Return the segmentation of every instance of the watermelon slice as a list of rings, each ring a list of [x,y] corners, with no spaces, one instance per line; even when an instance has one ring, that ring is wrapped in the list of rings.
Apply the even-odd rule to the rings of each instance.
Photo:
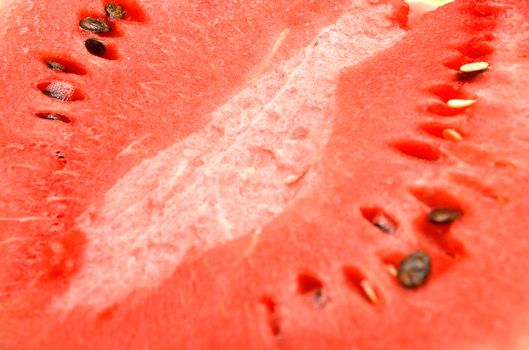
[[[250,209],[259,207],[252,219],[265,223],[298,195],[296,186],[284,187],[284,179],[316,162],[330,132],[334,90],[340,70],[392,44],[403,36],[407,10],[405,2],[392,0],[373,5],[368,1],[291,1],[214,3],[195,1],[187,3],[119,1],[126,14],[108,17],[108,2],[70,3],[51,0],[41,4],[6,2],[2,13],[5,32],[0,48],[6,63],[2,67],[4,89],[9,92],[1,105],[7,122],[0,125],[2,184],[5,189],[0,196],[0,258],[3,268],[0,272],[0,340],[14,347],[35,320],[57,320],[77,307],[88,307],[93,311],[77,322],[78,328],[96,314],[141,288],[154,288],[170,275],[184,255],[196,246],[202,252],[215,244],[240,236],[259,223],[241,219],[233,231],[208,236],[200,226],[200,216],[188,217],[184,236],[177,230],[134,237],[118,227],[109,226],[116,243],[92,238],[99,236],[85,230],[83,221],[98,218],[91,215],[125,182],[143,169],[160,175],[136,183],[138,190],[126,190],[128,204],[145,197],[149,213],[162,203],[149,199],[164,175],[182,167],[173,160],[183,159],[192,167],[159,193],[171,204],[172,192],[196,182],[189,195],[199,197],[212,192],[199,191],[226,169],[249,170],[253,162],[264,169],[270,153],[260,144],[251,142],[259,133],[251,128],[265,125],[282,113],[282,122],[261,137],[264,145],[277,139],[292,157],[283,171],[275,175],[275,167],[251,174],[236,184],[248,190],[236,200]],[[22,342],[21,347],[67,348],[76,347],[66,340],[59,345],[50,344],[50,330],[39,327],[36,338]],[[227,155],[213,176],[204,176],[204,168],[214,168],[219,154]],[[124,246],[131,248],[125,261],[112,252]],[[128,272],[120,279],[102,261]],[[280,181],[282,191],[277,196],[265,197]],[[199,203],[199,198],[180,217],[192,215]],[[142,216],[130,222],[139,230],[145,227]],[[79,295],[91,296],[79,306]],[[95,275],[88,288],[82,284]],[[140,259],[134,268],[130,258]],[[308,112],[312,118],[297,118]],[[132,237],[136,244],[126,243]]]
[[[51,88],[66,97],[37,112],[58,117],[34,119],[21,126],[2,125],[2,138],[9,141],[2,156],[11,175],[4,178],[7,191],[2,209],[3,262],[0,340],[5,348],[74,349],[270,348],[315,349],[527,349],[529,281],[525,276],[529,240],[524,236],[527,186],[526,87],[528,4],[506,1],[459,1],[432,14],[396,46],[357,65],[365,57],[394,43],[404,32],[385,18],[403,15],[387,5],[363,5],[331,16],[322,10],[312,32],[301,31],[306,39],[282,57],[263,53],[223,98],[205,96],[201,102],[212,106],[193,115],[194,128],[180,134],[153,131],[152,153],[137,154],[135,145],[111,148],[120,135],[113,128],[93,150],[76,147],[86,158],[55,153],[55,164],[37,153],[43,145],[27,147],[21,137],[46,137],[55,130],[35,128],[35,121],[75,127],[78,119],[54,106],[90,106],[85,90]],[[91,161],[93,172],[79,171],[84,187],[75,192],[69,187],[58,194],[75,193],[82,203],[57,218],[46,200],[57,181],[50,177],[70,165]],[[93,142],[82,123],[77,134],[62,132],[68,142]],[[131,12],[130,23],[153,23],[148,11]],[[44,232],[40,218],[52,216],[57,230]],[[343,58],[338,49],[346,37],[355,39],[344,46],[356,57]],[[135,125],[138,140],[151,126],[147,117],[144,124]],[[280,30],[270,52],[283,47],[284,30]],[[46,91],[55,80],[47,79],[37,90]],[[354,24],[358,30],[340,37],[339,33]],[[288,73],[287,83],[277,87],[282,72]],[[123,148],[128,159],[121,164],[117,155]],[[96,158],[108,147],[108,161]],[[84,66],[73,66],[79,72],[90,71]],[[354,64],[338,77],[339,69]],[[24,114],[13,108],[13,116]]]

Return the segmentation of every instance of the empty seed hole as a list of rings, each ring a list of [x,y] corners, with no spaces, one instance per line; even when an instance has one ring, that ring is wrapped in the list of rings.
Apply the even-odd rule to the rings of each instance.
[[[346,285],[353,291],[357,293],[365,300],[371,304],[375,305],[380,302],[380,298],[378,293],[374,287],[356,267],[350,266],[346,266],[342,269]]]
[[[75,101],[82,100],[85,98],[83,93],[78,89],[74,87],[71,83],[62,81],[49,81],[37,84],[37,88],[45,95],[52,98],[62,101]]]
[[[109,4],[113,4],[121,6],[125,12],[125,15],[120,19],[113,19],[109,17],[111,21],[126,21],[139,22],[143,22],[147,21],[147,17],[142,7],[138,3],[137,1],[131,0],[117,0],[115,1],[104,1],[102,4],[102,8],[105,9]]]
[[[318,304],[321,304],[325,302],[325,297],[323,291],[323,285],[322,281],[318,278],[312,275],[308,274],[299,274],[297,280],[297,289],[299,294],[304,295],[308,295],[312,297],[314,302]]]
[[[451,174],[451,179],[457,183],[470,189],[475,191],[492,200],[500,204],[506,203],[508,200],[508,198],[489,185],[484,184],[477,178],[468,174],[458,173]]]
[[[410,190],[410,192],[417,200],[421,202],[425,205],[430,208],[442,207],[446,207],[455,208],[461,210],[461,206],[458,199],[454,196],[445,190],[440,188],[432,187],[433,188],[425,187],[415,187]]]
[[[470,100],[475,99],[478,97],[475,95],[467,92],[460,87],[455,85],[445,84],[437,84],[439,85],[434,85],[428,88],[428,91],[432,94],[436,96],[445,103],[451,100],[459,99],[464,100]]]
[[[494,48],[486,42],[481,38],[476,38],[478,39],[473,39],[468,42],[457,49],[462,53],[462,54],[470,58],[480,58],[491,54],[494,52]]]
[[[270,331],[274,337],[280,336],[281,332],[279,315],[278,314],[278,307],[275,301],[269,296],[263,296],[260,300],[260,302],[263,306],[265,308],[266,316],[268,327]]]
[[[52,121],[57,121],[65,123],[71,123],[72,120],[67,116],[63,114],[59,113],[51,112],[40,112],[35,114],[36,117],[40,119]]]
[[[429,161],[438,161],[441,157],[441,153],[438,148],[429,144],[420,141],[412,140],[401,140],[393,143],[393,147],[398,151],[403,154],[407,156],[422,160]]]
[[[384,233],[390,234],[395,232],[397,228],[397,225],[394,219],[392,218],[381,209],[376,207],[365,207],[360,209],[361,212],[364,218],[369,222],[376,228]]]
[[[299,275],[297,280],[298,284],[298,291],[301,295],[302,294],[314,293],[321,290],[323,286],[322,282],[317,278],[307,274],[302,274],[300,275]]]
[[[471,63],[475,61],[475,59],[471,59],[465,56],[456,56],[458,57],[453,57],[445,60],[443,63],[447,68],[454,70],[459,71],[460,67],[466,64],[467,64]]]

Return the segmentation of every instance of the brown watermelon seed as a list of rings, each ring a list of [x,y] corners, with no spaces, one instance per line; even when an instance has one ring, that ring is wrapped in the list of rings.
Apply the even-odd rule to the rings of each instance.
[[[96,56],[101,56],[105,55],[106,51],[106,47],[103,42],[100,41],[96,39],[90,38],[85,41],[85,46],[89,53],[90,53]]]
[[[105,12],[107,16],[113,19],[121,19],[126,16],[126,12],[122,6],[118,4],[114,3],[108,3],[105,7]]]
[[[428,221],[434,224],[448,224],[452,223],[459,218],[462,214],[461,210],[450,208],[434,208],[428,215]]]
[[[424,252],[417,251],[404,258],[399,265],[397,272],[397,279],[401,286],[411,289],[420,287],[426,282],[430,274],[431,268],[431,264],[430,257]]]
[[[49,60],[45,62],[47,66],[51,69],[55,71],[65,72],[67,71],[66,67],[61,64],[57,62],[51,61],[50,62]]]
[[[472,78],[488,70],[490,65],[486,62],[475,62],[473,63],[465,64],[460,67],[459,70],[459,78],[464,79]]]
[[[55,113],[38,113],[37,116],[38,118],[43,119],[55,121],[60,121],[65,123],[69,123],[71,122],[70,118],[67,117],[63,115]]]
[[[86,17],[79,22],[79,25],[83,30],[94,33],[106,33],[110,31],[110,26],[102,19],[98,19],[90,17]]]

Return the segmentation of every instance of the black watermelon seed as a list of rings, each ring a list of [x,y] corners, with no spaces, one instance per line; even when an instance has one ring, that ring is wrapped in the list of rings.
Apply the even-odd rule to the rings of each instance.
[[[70,118],[67,117],[63,115],[55,113],[41,113],[37,114],[37,116],[38,118],[43,119],[55,121],[60,121],[65,123],[69,123],[71,122]]]
[[[85,46],[88,52],[96,56],[101,56],[105,55],[106,51],[106,48],[104,44],[100,41],[96,39],[90,38],[85,41]]]
[[[434,208],[428,215],[428,221],[434,224],[448,224],[452,223],[459,218],[462,214],[461,210],[450,208]]]
[[[108,3],[105,7],[105,12],[107,16],[113,19],[122,19],[126,14],[126,12],[123,7],[115,3]]]
[[[98,19],[90,17],[86,17],[79,22],[79,25],[83,30],[88,31],[94,33],[106,33],[110,31],[110,28],[108,24],[102,19]]]
[[[68,98],[69,97],[60,92],[52,90],[43,90],[42,93],[49,97],[57,99],[62,101],[66,101]]]
[[[46,65],[51,69],[55,71],[66,72],[66,67],[61,64],[57,62],[51,61],[45,61]]]
[[[430,258],[425,252],[414,252],[402,260],[398,267],[397,276],[398,281],[403,287],[413,289],[422,286],[427,280],[430,274],[431,268],[431,263]]]

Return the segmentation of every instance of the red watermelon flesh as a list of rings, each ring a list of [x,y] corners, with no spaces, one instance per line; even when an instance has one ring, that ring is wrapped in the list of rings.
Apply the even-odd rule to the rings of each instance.
[[[112,46],[120,54],[114,59],[103,59],[87,54],[82,42],[89,36],[78,28],[79,18],[89,15],[101,17],[103,4],[96,2],[73,9],[71,3],[48,1],[44,3],[10,3],[7,32],[2,43],[4,61],[20,63],[2,65],[5,88],[15,92],[5,96],[3,114],[10,122],[1,124],[3,182],[1,221],[3,238],[14,242],[9,249],[15,257],[7,263],[16,265],[5,278],[12,283],[31,283],[42,261],[48,240],[71,228],[77,216],[102,195],[124,174],[143,159],[205,127],[211,119],[221,120],[228,117],[221,107],[246,103],[239,90],[250,83],[246,98],[252,100],[251,86],[264,89],[263,98],[271,98],[291,68],[286,63],[274,69],[281,62],[301,63],[303,55],[300,50],[314,40],[318,31],[357,8],[372,8],[360,1],[350,6],[334,2],[237,2],[220,5],[197,3],[146,3],[122,2],[129,12],[129,17],[112,23],[115,33],[102,37],[111,50]],[[366,35],[362,52],[353,55],[353,60],[388,44],[401,33],[392,25],[385,30],[388,40],[380,43]],[[74,88],[79,99],[67,101],[53,99],[40,92],[57,83]],[[71,74],[53,72],[43,63],[47,60],[55,60],[66,65]],[[38,117],[51,112],[65,116],[71,123],[53,122]],[[383,8],[373,20],[392,14],[393,9]],[[263,73],[269,70],[268,81],[254,85]],[[349,35],[362,34],[361,22]],[[267,105],[270,101],[254,102],[254,109]],[[15,82],[21,85],[19,91],[8,87]],[[203,137],[215,129],[210,126]],[[353,62],[343,59],[342,65]]]
[[[386,6],[370,7],[363,10],[353,7],[336,22],[319,33],[308,47],[261,78],[257,83],[246,88],[212,113],[212,117],[208,125],[185,140],[162,151],[129,172],[98,202],[77,220],[77,228],[89,237],[83,259],[84,268],[72,279],[69,293],[55,302],[61,310],[65,305],[74,306],[83,303],[104,307],[124,296],[135,287],[154,287],[171,274],[190,248],[202,251],[227,240],[236,238],[258,227],[282,211],[300,192],[308,189],[314,180],[310,168],[318,161],[331,129],[335,86],[341,69],[362,59],[374,51],[389,46],[404,32],[386,18],[390,9]],[[101,284],[90,289],[94,280],[99,280]],[[369,35],[362,34],[369,27]],[[297,185],[302,179],[305,185]]]
[[[89,307],[96,313],[141,287],[155,288],[173,270],[191,245],[202,249],[238,236],[273,217],[298,195],[297,182],[317,160],[330,132],[334,89],[338,71],[395,42],[403,34],[406,6],[401,1],[340,3],[334,2],[237,2],[218,5],[203,2],[177,3],[146,3],[122,1],[129,14],[122,21],[111,21],[112,31],[99,37],[79,30],[77,22],[85,16],[102,17],[103,2],[80,5],[49,0],[44,3],[10,2],[5,5],[5,31],[0,48],[5,63],[1,68],[6,95],[2,104],[5,123],[0,123],[3,192],[0,196],[0,260],[4,268],[0,271],[1,341],[18,344],[34,319],[46,321],[35,329],[35,342],[44,341],[40,348],[61,348],[49,343],[50,327],[73,307]],[[101,215],[124,183],[130,196],[118,205],[122,208],[133,202],[135,193],[147,207],[149,220],[158,218],[163,208],[182,187],[192,182],[199,184],[186,199],[195,207],[182,206],[190,216],[205,193],[215,196],[209,188],[225,191],[221,170],[248,170],[253,163],[263,168],[236,183],[244,189],[238,205],[262,206],[251,221],[244,216],[252,214],[251,206],[238,216],[237,230],[210,237],[190,226],[187,237],[180,237],[178,232],[134,236],[109,224],[113,244],[95,235],[109,217]],[[182,172],[182,178],[168,176],[173,168],[177,174],[181,167],[171,156],[183,158],[192,166],[215,168],[215,158],[225,154],[228,161],[209,178],[196,171]],[[285,153],[292,156],[280,172],[268,164],[270,152],[259,147],[272,143],[282,146]],[[104,41],[108,49],[104,57],[90,56],[82,42],[92,36]],[[254,127],[262,126],[278,117],[277,127],[260,134]],[[67,73],[50,70],[46,61],[54,61],[66,66]],[[114,258],[112,249],[129,248],[131,242],[139,246]],[[118,225],[138,216],[134,206],[118,214],[132,213]],[[152,202],[150,197],[161,181],[167,181]],[[92,232],[85,231],[86,220],[94,220]],[[77,321],[76,331],[82,331],[87,319]],[[152,174],[138,178],[138,171],[145,168]],[[251,195],[272,193],[279,186],[276,197]],[[115,265],[110,281],[103,274]],[[80,347],[64,340],[64,348]],[[219,132],[225,139],[222,145],[215,138]],[[117,280],[116,274],[134,272]],[[168,225],[163,217],[156,226]],[[270,210],[258,202],[263,199]],[[279,119],[275,108],[284,115]],[[215,221],[210,228],[220,227]]]
[[[398,45],[343,73],[338,89],[338,109],[334,129],[317,172],[319,177],[312,190],[265,227],[229,244],[217,247],[193,262],[185,262],[155,294],[165,307],[152,311],[163,325],[171,316],[164,316],[167,309],[179,310],[184,327],[180,342],[198,348],[237,348],[240,343],[250,348],[327,349],[527,349],[529,345],[529,281],[527,277],[529,240],[526,231],[528,181],[527,106],[527,58],[529,5],[516,1],[458,1],[429,16]],[[415,291],[402,288],[388,270],[413,251],[426,251],[432,258],[432,273],[427,283]],[[450,225],[434,225],[426,219],[432,208],[455,208],[463,215]],[[490,69],[475,77],[461,76],[457,69],[466,62],[490,62]],[[118,304],[112,317],[126,317],[151,304],[153,294],[130,297],[129,301],[143,300],[135,311],[121,314]],[[476,104],[456,111],[445,108],[449,100],[476,99]],[[222,331],[196,338],[193,329],[196,323]],[[372,223],[377,215],[392,223],[389,235]],[[456,130],[462,139],[447,137],[446,129]],[[174,295],[195,295],[193,302],[184,297],[175,302]]]
[[[157,348],[222,349],[226,348],[352,349],[527,349],[529,284],[527,277],[529,239],[525,235],[528,185],[527,164],[527,74],[527,34],[528,5],[515,1],[458,1],[429,16],[399,44],[342,73],[332,133],[318,164],[313,167],[314,177],[304,188],[302,195],[270,223],[238,239],[218,245],[207,252],[190,252],[169,278],[156,288],[139,289],[97,313],[93,305],[81,306],[52,320],[38,321],[28,322],[24,331],[31,329],[36,347],[82,348],[87,341],[91,348]],[[432,273],[426,283],[415,290],[404,289],[388,271],[413,251],[425,251],[432,259]],[[451,224],[435,225],[426,219],[433,208],[455,208],[463,214]],[[456,68],[469,61],[489,61],[491,69],[473,77],[461,77]],[[448,100],[475,99],[475,104],[455,111],[447,108]],[[453,129],[463,138],[446,137],[445,129]]]

